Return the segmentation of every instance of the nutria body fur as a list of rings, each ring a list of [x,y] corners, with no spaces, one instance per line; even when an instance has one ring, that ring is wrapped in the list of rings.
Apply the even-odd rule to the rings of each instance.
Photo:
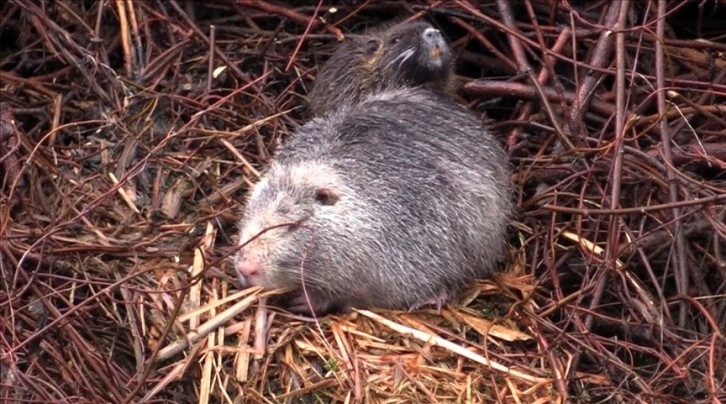
[[[378,91],[400,87],[425,87],[431,90],[446,93],[452,87],[454,64],[453,53],[438,30],[425,21],[399,24],[388,28],[379,28],[364,34],[347,38],[320,69],[309,96],[309,112],[315,116],[327,114],[344,105],[354,104],[366,97]]]
[[[235,263],[242,284],[295,288],[289,309],[296,312],[322,314],[332,309],[373,308],[408,309],[431,303],[442,304],[476,278],[485,278],[495,271],[497,262],[505,250],[506,229],[511,211],[511,189],[507,156],[498,143],[467,109],[444,97],[423,89],[405,88],[382,92],[363,101],[307,123],[284,144],[261,179],[252,190],[240,226],[240,244],[245,243],[265,229],[279,224],[295,224],[276,228],[265,232],[241,249]]]

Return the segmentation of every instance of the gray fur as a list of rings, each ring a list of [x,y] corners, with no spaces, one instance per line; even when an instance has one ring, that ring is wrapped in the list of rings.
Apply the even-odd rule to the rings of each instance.
[[[331,56],[329,60],[321,67],[309,96],[309,111],[315,116],[325,115],[344,105],[351,105],[378,91],[403,87],[425,87],[435,91],[448,92],[453,80],[454,60],[452,51],[438,32],[426,39],[423,35],[426,29],[433,28],[428,22],[413,22],[382,28],[346,39]],[[381,45],[375,53],[367,52],[367,44],[371,41],[376,41]],[[431,54],[434,45],[438,45],[441,52],[440,58],[433,58]]]
[[[261,180],[252,191],[240,227],[240,242],[244,243],[265,228],[282,223],[299,223],[303,226],[270,230],[246,246],[239,254],[252,254],[263,261],[262,276],[253,282],[268,288],[293,287],[299,293],[294,305],[295,311],[307,312],[307,299],[299,295],[302,278],[315,313],[320,314],[332,308],[340,309],[373,307],[403,309],[447,300],[476,278],[486,277],[496,270],[495,264],[505,250],[506,229],[512,205],[507,156],[497,142],[465,108],[444,97],[423,89],[409,88],[382,92],[356,105],[345,107],[326,117],[315,119],[305,125],[284,144]],[[320,188],[332,190],[340,198],[332,207],[316,203],[313,194]],[[251,283],[241,277],[243,284]]]

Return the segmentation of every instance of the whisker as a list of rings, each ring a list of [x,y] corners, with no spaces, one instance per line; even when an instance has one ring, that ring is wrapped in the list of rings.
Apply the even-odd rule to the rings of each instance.
[[[399,61],[399,66],[401,65],[407,60],[414,55],[415,51],[416,50],[412,47],[411,47],[402,52],[395,58],[386,65],[386,68],[392,67],[390,66]]]

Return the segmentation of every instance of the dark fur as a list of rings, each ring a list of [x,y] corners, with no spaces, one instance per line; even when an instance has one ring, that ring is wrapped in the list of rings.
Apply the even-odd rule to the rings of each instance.
[[[400,87],[425,87],[435,91],[446,92],[450,90],[453,79],[454,61],[453,54],[442,36],[439,42],[441,54],[437,60],[431,56],[432,48],[422,37],[423,32],[432,26],[426,22],[414,22],[394,25],[347,38],[320,69],[309,96],[309,113],[315,116],[327,114],[344,105],[351,105],[378,91]],[[369,45],[373,40],[380,46],[371,54]]]
[[[300,223],[295,227],[272,229],[248,245],[240,254],[252,254],[263,262],[262,277],[252,282],[240,277],[243,284],[261,284],[266,287],[292,287],[298,289],[292,304],[293,311],[308,312],[307,299],[300,293],[303,278],[314,311],[318,314],[334,309],[375,307],[405,309],[446,301],[475,278],[486,277],[496,270],[495,264],[505,250],[505,235],[511,209],[511,188],[507,157],[498,143],[465,108],[444,97],[422,89],[400,89],[379,93],[362,102],[306,124],[283,145],[268,170],[252,192],[242,221],[240,243],[245,242],[264,228],[283,223]]]

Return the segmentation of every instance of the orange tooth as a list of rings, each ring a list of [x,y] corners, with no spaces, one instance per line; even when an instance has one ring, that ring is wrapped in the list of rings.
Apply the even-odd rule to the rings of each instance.
[[[439,58],[441,53],[440,47],[437,44],[432,51],[431,54],[433,58]]]

